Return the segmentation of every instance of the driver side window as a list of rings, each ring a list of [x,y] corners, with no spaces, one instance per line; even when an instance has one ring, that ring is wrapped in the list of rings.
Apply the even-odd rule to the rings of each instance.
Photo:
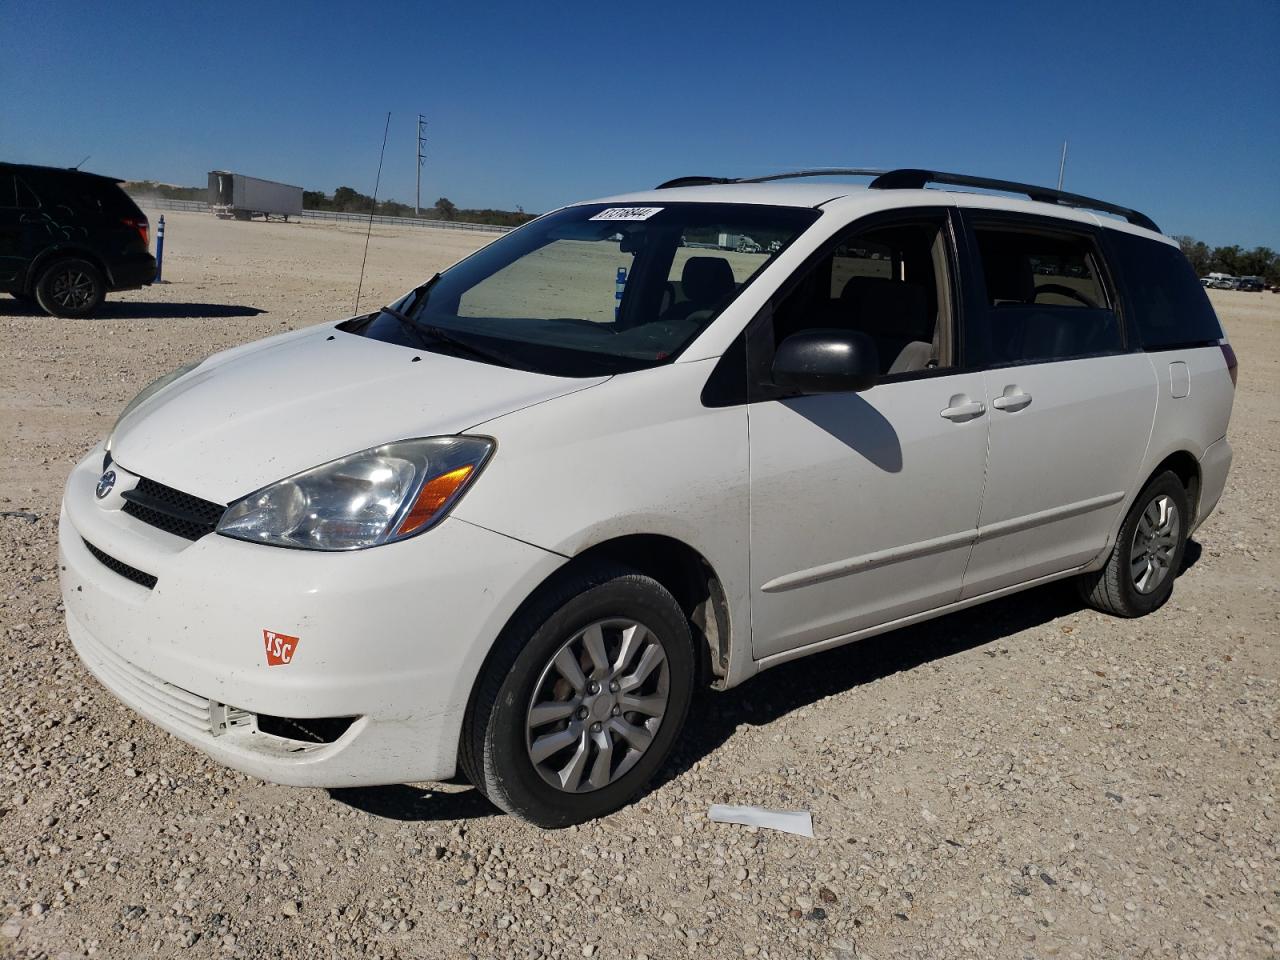
[[[863,333],[874,343],[881,378],[916,375],[953,366],[950,331],[952,307],[949,235],[944,214],[924,215],[913,219],[854,229],[842,236],[808,271],[778,307],[773,320],[775,347],[790,335],[808,329],[836,329]]]
[[[981,350],[987,363],[994,366],[1051,361],[1123,352],[1123,340],[1120,324],[1102,279],[1099,254],[1091,237],[978,225],[974,231],[985,292],[987,341]]]

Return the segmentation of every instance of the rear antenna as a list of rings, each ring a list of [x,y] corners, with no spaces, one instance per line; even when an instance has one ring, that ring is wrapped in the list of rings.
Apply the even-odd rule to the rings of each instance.
[[[91,155],[87,155],[70,169],[77,170],[89,159]]]
[[[388,111],[384,128],[384,134],[373,195],[366,238],[353,315],[358,315],[359,304],[373,221],[376,211],[377,197],[380,184],[380,178],[389,128],[391,113]]]

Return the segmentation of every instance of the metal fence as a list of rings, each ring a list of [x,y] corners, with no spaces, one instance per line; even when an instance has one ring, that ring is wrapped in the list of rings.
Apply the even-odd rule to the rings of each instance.
[[[505,233],[514,228],[506,226],[453,221],[374,215],[373,220],[374,224],[486,233]],[[134,197],[139,205],[154,209],[193,212],[209,212],[208,202],[150,197]],[[367,224],[370,219],[368,214],[318,210],[304,210],[299,214],[290,215],[299,219],[335,222],[348,222]]]

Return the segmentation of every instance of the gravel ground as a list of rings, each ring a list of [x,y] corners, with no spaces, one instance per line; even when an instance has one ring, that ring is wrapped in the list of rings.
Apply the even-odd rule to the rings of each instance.
[[[1154,616],[1127,623],[1081,609],[1068,587],[1044,588],[768,672],[701,709],[657,790],[632,808],[589,826],[545,834],[498,813],[464,784],[328,792],[278,787],[226,770],[129,713],[80,667],[63,627],[56,573],[56,506],[66,473],[136,390],[183,359],[350,311],[364,235],[338,226],[219,222],[201,215],[168,213],[168,284],[117,296],[97,321],[57,322],[0,299],[0,510],[35,516],[0,516],[0,651],[5,680],[0,708],[0,954],[21,957],[669,957],[990,958],[1268,957],[1279,953],[1277,640],[1280,635],[1280,427],[1280,296],[1214,292],[1242,364],[1231,436],[1237,459],[1222,506],[1197,534],[1172,601]],[[379,228],[372,241],[365,303],[385,300],[484,241],[460,234]],[[815,840],[707,822],[714,801],[812,810]]]

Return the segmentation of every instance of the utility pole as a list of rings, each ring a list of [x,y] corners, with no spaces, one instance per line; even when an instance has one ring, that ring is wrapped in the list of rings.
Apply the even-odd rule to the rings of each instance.
[[[1061,156],[1057,188],[1060,192],[1062,190],[1067,152],[1067,140],[1064,139]]]
[[[421,170],[426,158],[425,150],[426,146],[426,132],[427,121],[423,115],[419,113],[417,123],[416,156],[417,182],[415,204],[415,216],[421,216]]]

